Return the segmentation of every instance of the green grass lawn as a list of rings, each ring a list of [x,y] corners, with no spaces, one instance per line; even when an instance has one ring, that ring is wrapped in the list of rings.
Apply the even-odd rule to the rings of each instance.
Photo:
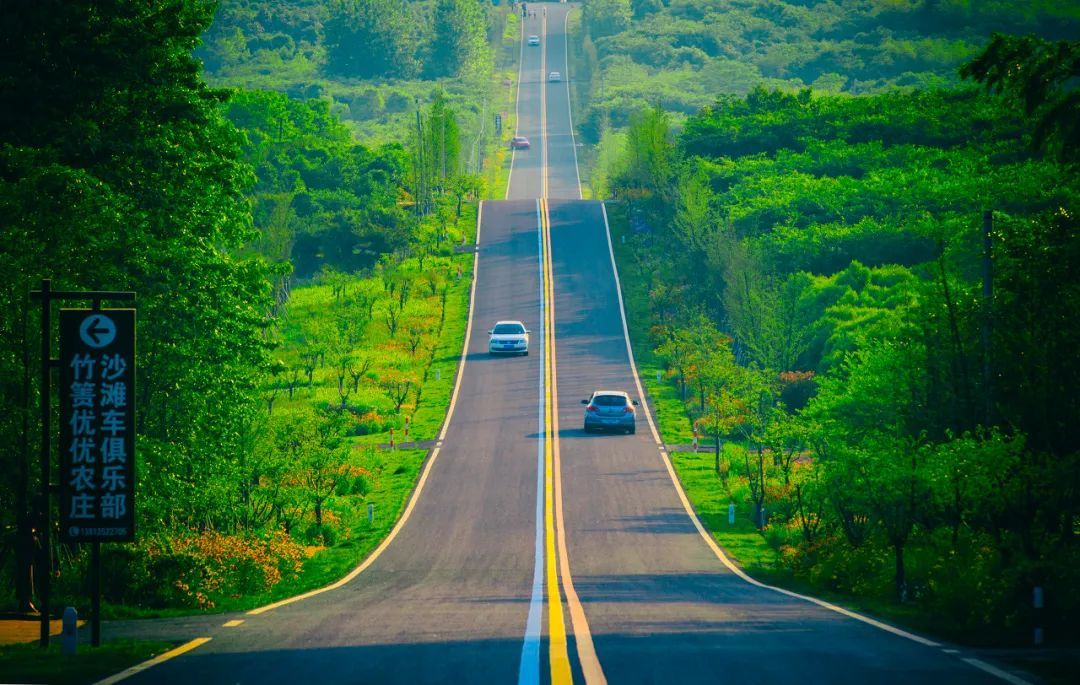
[[[36,642],[0,646],[0,678],[3,682],[46,683],[57,685],[80,685],[94,682],[158,655],[174,647],[173,643],[158,641],[140,641],[122,640],[106,643],[96,649],[81,644],[76,655],[66,656],[61,653],[60,639],[54,638],[47,650],[41,649]]]

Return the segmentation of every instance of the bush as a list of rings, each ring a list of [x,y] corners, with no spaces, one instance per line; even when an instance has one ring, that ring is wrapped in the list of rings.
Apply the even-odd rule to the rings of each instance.
[[[406,94],[399,91],[391,91],[385,98],[384,108],[387,113],[401,113],[409,111],[412,104],[412,99]]]
[[[177,537],[151,538],[141,545],[116,549],[103,556],[103,593],[106,601],[151,607],[186,606],[208,609],[215,607],[213,596],[234,596],[267,591],[287,577],[295,577],[301,571],[304,554],[301,546],[281,530],[262,536],[244,533],[228,534],[206,530]]]
[[[349,113],[351,118],[355,120],[364,120],[376,118],[382,113],[384,107],[381,95],[377,89],[370,88],[353,98],[349,104]]]

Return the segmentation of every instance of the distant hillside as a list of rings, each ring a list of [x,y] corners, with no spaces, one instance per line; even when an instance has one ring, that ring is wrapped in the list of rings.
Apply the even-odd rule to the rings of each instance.
[[[621,128],[631,114],[659,100],[666,109],[691,115],[720,94],[745,94],[758,84],[791,91],[811,85],[815,91],[859,94],[880,92],[896,87],[931,87],[955,83],[957,66],[974,56],[995,31],[1017,34],[1032,33],[1054,39],[1080,36],[1080,1],[1038,0],[1027,2],[996,0],[637,0],[590,0],[585,6],[580,55],[588,73],[579,96],[593,105],[583,123],[586,132],[595,134],[609,122]]]

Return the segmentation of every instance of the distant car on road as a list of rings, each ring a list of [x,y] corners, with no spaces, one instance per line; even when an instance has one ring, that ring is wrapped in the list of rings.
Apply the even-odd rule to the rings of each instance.
[[[512,149],[530,149],[530,142],[526,137],[522,136],[516,136],[512,138],[510,145]]]
[[[561,82],[561,76],[560,72],[556,71],[552,71],[549,73],[548,80],[550,82]]]
[[[495,325],[489,332],[489,354],[496,354],[502,353],[528,355],[529,351],[529,332],[521,321],[509,320],[497,321]]]
[[[530,46],[537,46],[540,44],[540,40],[539,36],[535,35],[530,35],[527,39],[527,44]]]
[[[586,405],[584,415],[584,428],[585,432],[605,430],[618,430],[633,434],[636,430],[636,415],[634,407],[639,405],[637,401],[631,399],[627,393],[621,391],[605,390],[596,390],[588,400],[582,400],[582,404]]]

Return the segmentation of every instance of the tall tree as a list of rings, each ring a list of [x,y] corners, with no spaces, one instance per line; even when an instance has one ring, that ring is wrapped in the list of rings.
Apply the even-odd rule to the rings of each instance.
[[[435,7],[431,42],[424,66],[425,73],[432,78],[458,76],[480,65],[487,50],[486,30],[487,24],[483,8],[478,0],[438,0]]]
[[[0,287],[1,378],[21,378],[22,308],[5,305],[25,301],[27,288],[41,277],[52,277],[60,289],[137,290],[140,325],[138,419],[141,469],[141,526],[156,527],[173,520],[210,520],[232,501],[235,454],[243,448],[241,436],[258,406],[252,382],[267,356],[260,332],[271,306],[268,273],[262,260],[238,256],[237,249],[252,237],[250,209],[245,193],[253,176],[240,159],[240,138],[220,110],[226,94],[206,87],[191,53],[212,17],[213,3],[196,0],[133,3],[122,0],[17,0],[4,4],[5,25],[0,42],[0,210],[4,217],[0,264],[7,276]],[[4,407],[36,403],[37,387],[26,398],[7,383],[0,385]],[[25,454],[5,448],[1,472],[14,474]],[[3,434],[3,445],[21,445],[18,435]],[[33,424],[16,428],[36,435]]]
[[[1035,36],[1018,37],[995,34],[983,51],[961,69],[961,75],[984,84],[988,90],[1005,94],[1021,103],[1026,114],[1034,119],[1033,142],[1039,147],[1048,148],[1063,160],[1074,163],[1080,161],[1080,92],[1074,86],[1080,75],[1080,41],[1063,41],[1051,42]]]
[[[414,24],[410,17],[408,4],[393,0],[333,0],[330,6],[330,15],[324,26],[324,39],[327,52],[327,65],[330,71],[340,75],[361,78],[394,77],[411,77],[417,72],[418,64],[415,51]]]

